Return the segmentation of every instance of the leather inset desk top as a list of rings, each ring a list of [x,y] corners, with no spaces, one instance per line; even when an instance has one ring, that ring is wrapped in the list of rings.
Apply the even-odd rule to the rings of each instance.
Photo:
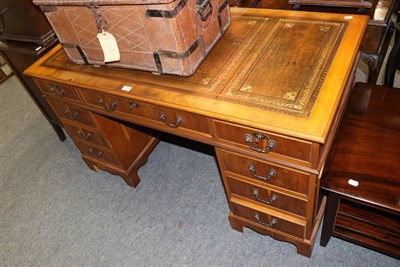
[[[131,83],[148,83],[156,90],[180,90],[187,94],[199,94],[207,97],[280,112],[305,117],[309,115],[331,63],[346,27],[346,22],[340,21],[336,22],[298,18],[241,16],[233,18],[235,22],[213,50],[209,56],[192,77],[180,77],[169,75],[157,76],[147,72],[135,71]],[[61,68],[67,60],[64,53],[61,49],[56,56],[47,61],[44,65]],[[87,69],[75,64],[68,64],[68,68],[83,72]],[[108,74],[112,72],[116,74],[124,70],[109,69]],[[102,76],[104,71],[97,74]],[[267,85],[264,81],[270,81]],[[241,30],[241,34],[236,33]]]

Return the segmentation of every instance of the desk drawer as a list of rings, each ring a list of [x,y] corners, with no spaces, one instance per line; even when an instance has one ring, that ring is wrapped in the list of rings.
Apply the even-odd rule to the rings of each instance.
[[[231,194],[235,194],[260,204],[288,212],[305,217],[306,215],[307,201],[306,201],[283,194],[277,191],[267,189],[256,184],[246,182],[246,181],[228,176],[228,181]]]
[[[42,92],[46,95],[57,97],[80,102],[81,100],[77,91],[74,87],[60,84],[43,80],[36,79],[38,80],[36,80]]]
[[[97,127],[94,121],[91,116],[90,112],[73,105],[66,104],[62,102],[55,101],[53,100],[54,101],[49,101],[49,102],[53,109],[60,119],[65,120],[68,122],[73,122],[93,127]]]
[[[100,110],[118,114],[133,116],[138,120],[147,120],[148,123],[156,123],[158,127],[177,128],[177,131],[182,130],[188,130],[211,136],[208,118],[203,116],[159,106],[127,99],[124,98],[86,90],[82,90],[82,94],[84,99],[87,104]]]
[[[240,126],[220,121],[214,121],[217,135],[216,137],[221,141],[233,146],[263,155],[267,155],[273,157],[278,155],[297,160],[304,161],[308,163],[312,163],[312,143],[306,141],[288,137],[259,130]]]
[[[82,154],[86,154],[87,155],[114,165],[119,166],[120,166],[120,163],[114,155],[114,154],[98,147],[92,146],[82,142],[75,140],[76,143]]]
[[[220,150],[220,156],[219,160],[222,160],[225,170],[242,176],[247,177],[265,184],[266,185],[270,185],[286,189],[306,196],[308,195],[309,181],[309,174],[291,169],[278,165],[272,164],[266,161],[257,160],[253,158],[244,156],[221,149]]]
[[[105,141],[101,134],[95,131],[81,126],[77,126],[64,122],[64,126],[70,136],[76,140],[79,140],[88,142],[102,146],[107,147],[109,147],[108,143]]]
[[[305,231],[305,225],[301,224],[297,224],[286,219],[284,219],[275,215],[269,214],[268,212],[262,211],[248,207],[242,204],[231,202],[231,209],[232,213],[236,215],[251,221],[255,223],[259,226],[269,229],[274,229],[281,232],[303,239]]]

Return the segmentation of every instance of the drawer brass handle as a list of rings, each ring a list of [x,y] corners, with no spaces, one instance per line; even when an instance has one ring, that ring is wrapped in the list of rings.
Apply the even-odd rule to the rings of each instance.
[[[76,120],[78,118],[79,114],[78,112],[74,112],[73,115],[70,110],[66,109],[64,112],[64,114],[68,119],[72,120]]]
[[[245,137],[245,141],[249,146],[252,150],[262,153],[269,153],[272,149],[276,147],[277,144],[276,141],[272,140],[266,135],[262,133],[253,133],[251,134],[246,134]],[[267,144],[266,149],[258,148],[254,147],[253,144],[253,137],[255,138],[254,143],[257,144],[258,144],[260,140],[266,139],[268,140]]]
[[[267,181],[271,179],[271,178],[276,176],[277,172],[275,169],[270,169],[268,172],[268,176],[266,177],[259,175],[256,174],[256,172],[255,165],[252,163],[250,163],[248,167],[250,172],[252,175],[254,177],[261,180]]]
[[[106,107],[104,108],[108,111],[114,111],[115,110],[117,106],[116,102],[112,101],[108,107]]]
[[[175,122],[173,123],[168,123],[166,115],[162,112],[160,112],[159,115],[160,120],[166,125],[170,127],[175,128],[179,127],[183,122],[183,118],[181,116],[177,116]]]
[[[108,105],[110,106],[104,107],[105,110],[110,111],[114,111],[116,109],[117,105],[117,103],[113,101]],[[106,103],[105,102],[103,98],[99,98],[98,100],[98,104],[102,106]]]
[[[86,133],[80,130],[78,130],[77,133],[79,136],[85,140],[88,140],[91,136],[91,134],[90,133]]]
[[[49,90],[51,93],[57,97],[62,97],[66,94],[65,93],[64,89],[60,88],[62,89],[59,89],[56,84],[52,84],[51,88]]]
[[[279,222],[278,221],[276,218],[272,218],[271,222],[269,223],[263,222],[260,220],[260,216],[258,212],[255,212],[255,216],[254,214],[256,220],[258,223],[268,227],[271,227]]]
[[[102,156],[102,152],[100,151],[96,151],[95,149],[91,148],[90,147],[89,151],[94,157],[99,158]]]
[[[279,198],[278,197],[278,196],[274,194],[273,193],[269,200],[264,200],[259,198],[259,190],[255,188],[253,188],[253,194],[258,201],[264,204],[270,205]]]
[[[134,109],[140,107],[140,105],[135,101],[131,101],[129,105],[129,109],[133,110]]]

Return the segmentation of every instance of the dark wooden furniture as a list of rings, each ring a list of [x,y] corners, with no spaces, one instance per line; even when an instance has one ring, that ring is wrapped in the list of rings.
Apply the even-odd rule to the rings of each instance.
[[[389,46],[393,31],[393,26],[392,15],[396,9],[396,5],[400,4],[398,0],[374,0],[371,8],[365,9],[361,14],[368,15],[370,19],[368,27],[360,47],[361,57],[365,63],[367,63],[369,71],[368,76],[368,83],[375,84],[377,81],[382,65],[384,59]],[[278,0],[229,0],[230,6],[249,7],[274,9],[287,10],[294,8],[288,1]],[[359,8],[319,6],[309,5],[304,5],[299,7],[299,11],[325,12],[328,13],[353,14],[360,14]]]
[[[394,81],[395,75],[397,71],[400,71],[400,22],[397,22],[396,26],[395,24],[395,31],[396,29],[394,43],[387,60],[386,69],[385,67],[384,84],[385,86],[392,87],[394,86]]]
[[[54,33],[46,18],[39,8],[34,5],[31,0],[2,0],[0,3],[0,41],[6,41],[11,40],[24,42],[35,43],[39,45],[49,42],[54,38]]]
[[[2,58],[0,54],[0,84],[6,80],[14,73],[10,72],[12,73],[5,73],[3,68],[7,67],[7,64],[3,57]]]
[[[364,10],[363,9],[367,8],[371,8],[375,0],[288,0],[290,4],[294,5],[293,9],[297,9],[302,5],[312,5],[325,6],[329,6],[346,7],[359,8],[360,12]]]
[[[25,75],[23,75],[23,71],[41,57],[58,43],[57,39],[53,39],[53,43],[47,44],[46,48],[36,44],[25,42],[18,42],[12,41],[4,42],[0,42],[0,54],[6,59],[7,63],[13,71],[30,96],[52,127],[61,141],[65,141],[66,137],[61,127],[61,123],[48,104],[41,96],[41,92],[37,87],[32,78]]]
[[[353,85],[354,73],[358,62],[358,48],[368,22],[367,16],[354,16],[351,20],[338,15],[259,9],[232,9],[232,25],[214,48],[195,74],[189,77],[166,75],[156,75],[146,72],[71,64],[60,45],[24,72],[34,78],[43,94],[79,148],[87,164],[93,169],[102,169],[121,175],[128,184],[135,186],[139,183],[137,168],[146,161],[148,155],[157,142],[151,131],[129,127],[122,122],[128,122],[209,144],[214,146],[231,210],[229,217],[232,228],[242,232],[245,227],[281,240],[293,243],[301,255],[310,256],[325,206],[325,200],[319,192],[320,176],[350,89]]]
[[[357,83],[354,90],[339,133],[329,160],[327,169],[321,180],[321,188],[326,191],[328,198],[327,206],[322,230],[321,245],[326,246],[332,235],[378,251],[400,259],[400,126],[400,90],[381,86],[362,83]]]
[[[391,39],[393,35],[393,24],[394,23],[390,22],[387,27],[376,26],[374,25],[369,26],[363,39],[360,49],[361,53],[361,57],[368,66],[368,75],[367,82],[371,84],[376,84],[381,70],[383,62],[389,47]]]
[[[66,137],[61,127],[61,123],[48,104],[41,96],[40,90],[36,86],[31,78],[23,75],[23,71],[56,45],[58,41],[53,31],[46,18],[39,8],[33,4],[31,0],[2,0],[0,3],[0,53],[6,61],[32,99],[49,122],[62,142]]]

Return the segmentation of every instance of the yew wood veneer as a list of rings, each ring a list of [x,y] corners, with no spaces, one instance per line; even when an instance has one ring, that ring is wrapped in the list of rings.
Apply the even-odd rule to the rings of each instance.
[[[293,11],[246,9],[232,8],[232,25],[199,68],[195,74],[189,77],[181,77],[169,75],[157,75],[147,72],[75,64],[70,62],[61,48],[57,47],[29,68],[25,73],[35,78],[45,97],[56,112],[82,153],[85,161],[92,169],[102,169],[121,175],[128,184],[135,186],[140,182],[136,170],[143,164],[158,141],[156,131],[165,132],[213,145],[215,148],[231,212],[229,216],[232,228],[241,231],[246,227],[281,240],[293,243],[301,255],[310,256],[326,203],[319,189],[320,178],[327,155],[354,80],[354,74],[359,56],[358,51],[369,17],[356,15],[350,18],[337,14],[322,14]],[[123,122],[129,122],[139,126],[132,128]]]

